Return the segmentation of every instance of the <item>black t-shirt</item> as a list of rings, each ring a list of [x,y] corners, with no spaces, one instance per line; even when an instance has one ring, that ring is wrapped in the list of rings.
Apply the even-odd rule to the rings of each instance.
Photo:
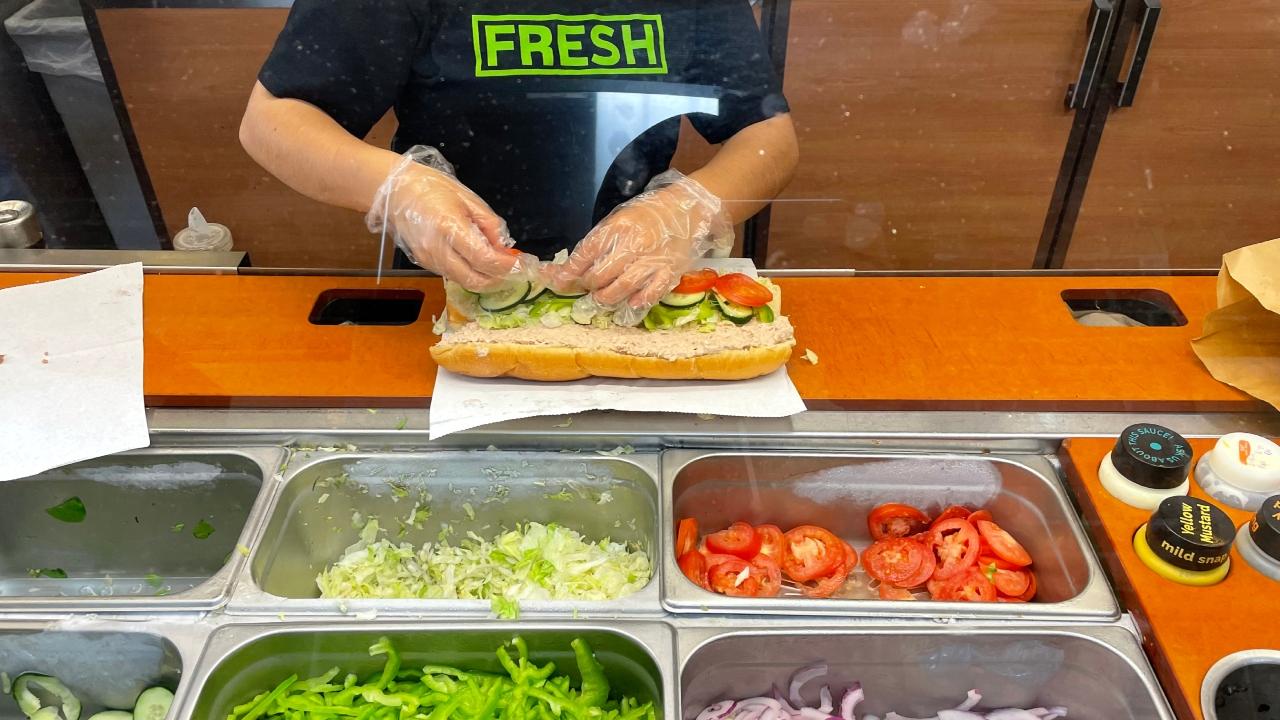
[[[614,206],[640,192],[651,178],[669,167],[683,114],[710,143],[721,143],[745,127],[788,110],[747,0],[607,0],[587,6],[568,0],[296,0],[286,25],[258,78],[277,97],[297,98],[317,106],[360,138],[393,106],[400,126],[392,146],[399,153],[416,144],[436,146],[455,167],[460,180],[486,200],[507,222],[520,248],[547,258],[561,248],[570,248]]]

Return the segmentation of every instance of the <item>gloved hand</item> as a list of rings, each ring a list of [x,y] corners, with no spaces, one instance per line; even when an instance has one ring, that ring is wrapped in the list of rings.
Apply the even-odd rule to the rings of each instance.
[[[563,264],[548,266],[546,281],[557,291],[566,292],[581,288],[589,291],[596,305],[614,311],[614,321],[621,325],[637,325],[652,306],[677,285],[682,274],[689,270],[696,259],[714,250],[727,251],[732,248],[734,233],[732,220],[719,199],[696,181],[675,170],[669,170],[652,179],[644,192],[617,207],[586,235]]]
[[[453,168],[434,147],[415,146],[403,155],[402,160],[382,184],[366,217],[367,226],[371,232],[391,232],[396,245],[415,263],[473,291],[491,290],[514,275],[536,271],[536,259],[520,256],[511,249],[513,243],[504,221],[480,198],[456,179]]]

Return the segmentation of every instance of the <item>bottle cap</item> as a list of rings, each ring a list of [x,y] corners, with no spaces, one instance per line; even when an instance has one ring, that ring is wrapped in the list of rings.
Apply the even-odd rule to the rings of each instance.
[[[1264,554],[1275,560],[1280,561],[1280,495],[1275,495],[1267,499],[1258,510],[1250,524],[1250,536],[1255,546]]]
[[[1163,490],[1176,488],[1187,480],[1192,457],[1191,447],[1183,437],[1170,429],[1154,424],[1136,424],[1128,427],[1119,436],[1111,453],[1112,462],[1117,471],[1128,480],[1144,487]]]
[[[233,247],[231,232],[225,225],[207,222],[198,208],[191,208],[188,219],[188,227],[183,229],[176,233],[173,239],[173,250],[196,251],[230,251]]]
[[[1280,446],[1263,437],[1246,433],[1231,433],[1221,437],[1207,456],[1213,471],[1222,481],[1245,491],[1263,493],[1272,493],[1280,491]]]
[[[1213,504],[1188,496],[1173,496],[1162,501],[1147,523],[1146,541],[1152,552],[1161,559],[1176,567],[1194,571],[1213,570],[1227,561],[1236,530],[1229,516]]]

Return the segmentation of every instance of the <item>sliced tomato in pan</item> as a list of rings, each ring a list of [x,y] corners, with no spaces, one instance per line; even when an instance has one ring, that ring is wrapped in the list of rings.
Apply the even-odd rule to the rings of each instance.
[[[1032,564],[1032,558],[1023,546],[1007,532],[994,522],[982,520],[976,524],[977,529],[981,536],[990,546],[995,555],[1008,562],[1020,567],[1024,567]]]
[[[684,518],[679,521],[677,532],[675,555],[679,558],[690,552],[694,551],[697,547],[698,541],[698,522],[693,518]]]
[[[755,530],[761,541],[760,553],[780,561],[785,549],[785,541],[784,534],[777,525],[766,524],[757,526]]]
[[[828,575],[839,566],[844,564],[847,550],[844,542],[828,530],[817,526],[803,525],[792,529],[785,534],[785,547],[782,559],[782,568],[788,577],[798,582],[804,582]]]
[[[943,510],[938,516],[933,519],[930,527],[935,527],[944,521],[956,518],[967,518],[973,512],[964,506],[956,505],[952,505]]]
[[[681,570],[688,579],[695,584],[705,589],[710,589],[707,578],[707,564],[705,556],[695,551],[691,551],[680,555],[677,561]]]
[[[733,555],[748,561],[759,553],[761,546],[761,540],[755,530],[750,524],[740,521],[734,523],[725,530],[709,534],[706,538],[707,547],[710,552]]]
[[[929,527],[929,518],[923,511],[909,505],[898,503],[887,503],[875,507],[868,516],[868,529],[873,539],[878,540],[890,537],[903,537],[915,534]]]
[[[936,524],[932,527],[932,549],[937,559],[937,566],[934,572],[934,577],[940,580],[946,580],[975,565],[979,549],[979,533],[966,519],[954,518]]]
[[[899,584],[916,576],[922,564],[926,562],[924,556],[928,551],[922,543],[909,538],[889,538],[875,543],[863,553],[862,561],[868,575],[877,580],[893,584]]]

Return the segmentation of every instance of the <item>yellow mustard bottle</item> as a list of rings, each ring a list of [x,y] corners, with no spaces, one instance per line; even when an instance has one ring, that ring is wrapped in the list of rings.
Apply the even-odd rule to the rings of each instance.
[[[1141,561],[1160,576],[1171,581],[1192,586],[1208,586],[1222,581],[1227,576],[1230,566],[1229,552],[1237,532],[1229,516],[1215,505],[1193,497],[1181,495],[1167,498],[1160,503],[1147,522],[1138,529],[1133,538],[1134,549]]]

